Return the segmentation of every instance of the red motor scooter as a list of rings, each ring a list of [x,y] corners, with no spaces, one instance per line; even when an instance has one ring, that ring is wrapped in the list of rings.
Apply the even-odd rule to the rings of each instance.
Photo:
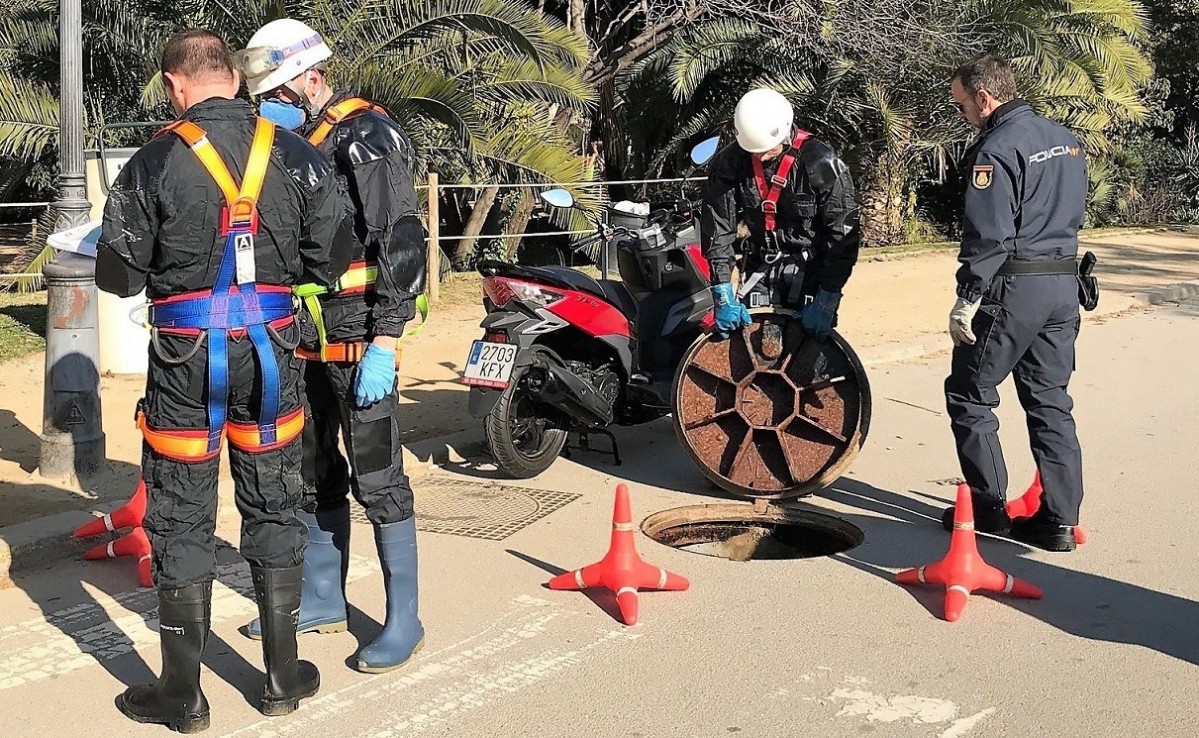
[[[609,437],[616,464],[620,463],[619,451],[609,426],[640,424],[672,413],[674,378],[684,353],[714,321],[709,266],[702,255],[696,204],[685,199],[654,211],[640,228],[602,225],[589,242],[615,240],[620,281],[594,278],[567,267],[529,267],[491,260],[479,262],[487,317],[480,323],[486,336],[472,344],[461,380],[470,386],[469,411],[484,422],[488,446],[499,468],[515,478],[528,478],[544,472],[563,451],[568,433],[577,431],[586,450],[591,433]],[[719,139],[711,138],[694,147],[690,156],[695,167],[704,164],[715,154]],[[541,193],[541,199],[555,208],[573,207],[570,192],[554,189]]]

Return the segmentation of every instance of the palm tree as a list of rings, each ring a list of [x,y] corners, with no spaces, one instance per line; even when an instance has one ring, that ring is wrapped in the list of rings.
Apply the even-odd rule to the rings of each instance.
[[[595,96],[580,76],[588,55],[584,40],[555,21],[522,4],[505,0],[383,0],[371,3],[319,0],[312,2],[261,0],[185,0],[168,5],[162,0],[139,0],[137,12],[113,0],[86,3],[85,58],[89,142],[94,142],[101,121],[163,116],[162,93],[155,76],[159,45],[180,26],[209,27],[238,48],[265,22],[283,16],[304,20],[322,32],[336,53],[330,70],[334,83],[372,97],[389,110],[427,157],[420,161],[421,172],[432,162],[448,181],[486,181],[505,176],[525,182],[579,181],[589,178],[586,161],[563,131],[549,124],[562,109],[585,110]],[[52,0],[16,0],[12,12],[0,20],[0,73],[0,84],[13,84],[13,95],[0,86],[0,156],[21,162],[51,153],[56,130],[56,3]],[[596,208],[597,196],[581,189],[574,194],[583,207]]]
[[[1111,133],[1122,125],[1144,123],[1149,112],[1144,100],[1144,90],[1154,72],[1146,53],[1148,14],[1142,5],[1132,0],[978,0],[974,8],[979,28],[995,41],[998,51],[1013,62],[1024,96],[1039,112],[1070,127],[1093,155],[1106,151],[1111,143]]]
[[[1106,133],[1114,124],[1139,122],[1144,118],[1143,87],[1152,72],[1139,46],[1146,25],[1143,10],[1132,0],[928,0],[909,2],[850,0],[797,0],[790,4],[792,17],[782,28],[766,28],[753,18],[712,21],[677,33],[665,47],[628,71],[621,81],[622,105],[630,143],[621,154],[653,173],[687,141],[726,126],[739,95],[754,85],[772,85],[794,102],[798,121],[837,148],[853,167],[862,205],[864,242],[881,246],[902,239],[905,219],[913,213],[915,171],[929,160],[941,171],[970,134],[950,104],[947,81],[955,64],[986,49],[1011,58],[1027,98],[1041,113],[1066,123],[1097,154],[1107,145]]]

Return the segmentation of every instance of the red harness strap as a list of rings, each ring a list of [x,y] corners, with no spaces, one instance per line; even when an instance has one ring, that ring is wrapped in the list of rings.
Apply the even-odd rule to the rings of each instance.
[[[781,158],[777,171],[768,183],[765,175],[761,158],[757,156],[751,156],[757,188],[761,197],[766,231],[773,232],[776,226],[777,203],[799,150],[802,145],[812,135],[806,130],[797,130],[790,150]]]

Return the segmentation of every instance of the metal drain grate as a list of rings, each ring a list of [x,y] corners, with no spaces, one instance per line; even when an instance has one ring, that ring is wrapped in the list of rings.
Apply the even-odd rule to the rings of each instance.
[[[582,495],[572,493],[505,486],[451,478],[440,478],[426,476],[414,483],[417,529],[421,531],[498,541],[504,539],[575,500]],[[368,522],[363,509],[355,502],[351,502],[351,520],[363,523]]]

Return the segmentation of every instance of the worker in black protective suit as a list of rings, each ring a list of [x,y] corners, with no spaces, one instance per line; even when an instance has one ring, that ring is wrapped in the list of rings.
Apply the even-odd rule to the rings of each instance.
[[[715,331],[723,336],[751,323],[747,309],[774,305],[800,310],[805,331],[822,339],[834,328],[843,289],[857,261],[860,238],[858,212],[853,183],[848,169],[827,144],[794,127],[792,106],[775,90],[759,88],[746,93],[737,105],[734,118],[738,146],[728,146],[714,157],[704,193],[701,227],[704,254],[711,266],[715,303]],[[738,291],[731,284],[739,214],[744,218],[750,234]]]
[[[969,178],[964,185],[963,235],[957,274],[957,300],[951,312],[949,328],[954,344],[951,373],[945,382],[946,401],[963,476],[971,488],[976,529],[995,533],[1010,527],[1013,538],[1050,551],[1068,551],[1075,548],[1074,531],[1083,494],[1081,453],[1067,387],[1075,365],[1075,343],[1080,327],[1079,303],[1092,310],[1099,296],[1088,268],[1077,263],[1078,232],[1083,222],[1088,186],[1085,153],[1071,131],[1034,113],[1029,104],[1017,98],[1015,79],[1006,62],[986,55],[963,65],[952,78],[952,93],[962,116],[982,132],[965,155],[962,170]],[[993,408],[999,404],[997,385],[1013,374],[1019,399],[1025,411],[1031,447],[1044,489],[1041,506],[1033,516],[1011,523],[1005,510],[1007,476]],[[944,512],[943,525],[952,530],[953,508]]]
[[[200,662],[209,631],[220,452],[227,438],[237,506],[243,516],[240,550],[249,563],[264,632],[263,649],[267,677],[260,708],[267,715],[286,714],[319,689],[319,672],[310,662],[298,661],[294,612],[299,604],[306,527],[295,517],[302,500],[300,362],[292,353],[299,338],[290,286],[303,282],[332,285],[349,264],[353,239],[330,165],[305,140],[257,116],[249,103],[234,99],[240,82],[225,42],[207,31],[192,30],[173,36],[164,49],[161,66],[165,88],[180,118],[129,159],[109,193],[97,255],[97,287],[123,297],[147,290],[152,339],[145,397],[140,401],[136,419],[143,433],[142,473],[149,498],[144,523],[152,548],[154,578],[158,592],[163,671],[157,684],[131,687],[118,700],[118,708],[134,721],[166,724],[175,731],[194,732],[209,727],[209,707],[199,684]]]
[[[423,642],[424,630],[418,615],[416,535],[412,488],[403,468],[396,369],[397,343],[417,311],[427,313],[424,291],[426,252],[413,179],[414,150],[406,134],[381,108],[350,93],[335,91],[328,83],[324,67],[333,52],[317,32],[299,21],[281,18],[262,27],[238,56],[251,94],[260,97],[262,114],[289,128],[300,130],[333,162],[355,225],[355,259],[342,281],[330,291],[313,284],[296,288],[306,307],[301,316],[309,328],[297,353],[306,359],[305,382],[312,417],[305,434],[305,472],[308,494],[302,517],[310,528],[299,623],[300,632],[346,630],[345,582],[350,528],[348,493],[351,489],[374,527],[388,605],[383,633],[357,653],[357,668],[366,672],[384,672],[404,665]],[[337,445],[340,430],[350,457],[348,466]],[[252,638],[261,628],[256,621],[246,628]]]

